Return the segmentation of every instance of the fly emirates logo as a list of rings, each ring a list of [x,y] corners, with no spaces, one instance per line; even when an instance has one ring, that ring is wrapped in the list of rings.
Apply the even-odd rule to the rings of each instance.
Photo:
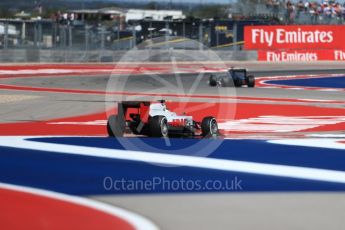
[[[290,30],[288,31],[284,29],[276,29],[273,31],[266,31],[263,29],[253,29],[251,39],[253,44],[267,44],[268,47],[272,47],[275,44],[297,44],[310,43],[315,44],[324,43],[331,43],[334,41],[333,32],[331,31],[322,31],[318,30],[312,31],[305,31],[300,28],[296,30],[292,31]]]
[[[344,61],[345,59],[345,51],[338,50],[334,50],[334,60],[339,61]]]

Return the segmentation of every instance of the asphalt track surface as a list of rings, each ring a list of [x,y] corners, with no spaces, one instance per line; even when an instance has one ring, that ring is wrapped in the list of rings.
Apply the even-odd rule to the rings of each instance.
[[[56,166],[49,170],[61,184],[48,184],[52,178],[40,177],[41,186],[34,178],[39,174],[39,168],[27,176],[32,184],[26,184],[9,169],[6,182],[30,186],[34,184],[41,188],[66,193],[79,195],[129,210],[146,217],[162,229],[326,229],[337,229],[345,224],[343,216],[345,204],[345,198],[343,184],[319,183],[301,180],[277,180],[273,177],[250,177],[245,173],[237,172],[223,175],[223,179],[238,177],[250,183],[244,187],[245,192],[205,192],[191,193],[180,191],[176,193],[158,191],[154,193],[117,194],[95,191],[87,187],[79,186],[95,183],[82,176],[110,167],[102,175],[94,174],[101,178],[113,172],[111,168],[117,164],[106,164],[101,159],[94,164],[76,157],[73,161],[79,168],[52,153],[51,157],[56,160]],[[290,106],[287,110],[299,110],[302,106],[323,109],[324,115],[337,116],[343,115],[345,91],[286,89],[279,87],[238,88],[234,89],[212,88],[207,85],[208,73],[200,76],[196,73],[182,74],[177,78],[173,74],[151,74],[125,76],[112,75],[116,83],[108,85],[108,81],[111,74],[104,74],[49,76],[42,75],[34,77],[8,78],[0,79],[0,85],[20,86],[20,89],[1,88],[0,118],[1,124],[26,123],[38,123],[42,121],[102,112],[116,99],[132,99],[134,92],[141,93],[140,97],[148,100],[159,99],[192,103],[206,102],[223,103],[234,103],[234,96],[237,103],[242,104],[244,110],[248,108],[260,110],[260,106],[266,110],[272,109],[277,106],[276,110],[282,110],[284,106]],[[343,150],[317,149],[303,150],[293,146],[286,152],[285,165],[314,166],[329,170],[344,170]],[[242,64],[250,69],[256,77],[268,77],[294,75],[325,74],[344,74],[345,70],[339,65],[325,63],[308,65],[250,64]],[[274,163],[274,153],[263,142],[246,140],[248,135],[239,134],[239,137],[246,139],[238,142],[224,142],[241,150],[253,146],[244,152],[249,154],[238,154],[238,160],[258,158],[256,163]],[[173,168],[174,173],[159,174],[159,166],[142,167],[141,165],[130,164],[118,171],[129,175],[139,169],[149,178],[156,174],[167,178],[172,175],[188,176],[199,175],[199,177],[211,178],[215,174],[209,172],[188,170],[183,167]],[[4,169],[8,165],[23,169],[22,173],[27,173],[25,167],[15,164],[22,161],[22,156],[11,148],[2,149],[2,154],[14,157],[10,162],[2,161]],[[101,145],[111,147],[112,140],[101,138],[88,140],[89,147]],[[344,134],[343,126],[334,123],[334,127],[324,130],[324,134]],[[45,165],[46,157],[39,157],[35,151],[30,151],[27,160],[40,158],[38,165]],[[104,92],[108,86],[113,91],[129,92],[129,94],[106,97]],[[285,131],[283,135],[303,135],[307,132],[297,132]],[[57,138],[54,144],[65,144],[71,141]],[[261,149],[265,152],[264,156],[255,156],[255,149]],[[56,90],[37,90],[37,88],[54,89],[66,89],[68,92],[56,92]],[[278,133],[266,132],[255,137],[274,135]],[[316,116],[321,110],[310,111],[311,116]],[[309,135],[317,134],[321,131],[317,129],[306,134]],[[68,180],[68,175],[80,175],[74,179]],[[197,87],[193,87],[196,78],[200,83]],[[297,79],[286,85],[295,86]],[[73,143],[86,141],[74,139]],[[66,167],[65,174],[60,167]],[[122,164],[115,166],[121,169]],[[247,107],[243,105],[253,105],[253,107]],[[6,133],[3,128],[1,135]],[[192,94],[198,97],[188,97]],[[16,130],[20,133],[26,130]],[[66,181],[65,186],[61,181]],[[252,183],[258,180],[258,184]],[[290,155],[295,153],[296,157]]]
[[[105,102],[104,94],[76,94],[72,93],[72,97],[67,93],[44,92],[27,90],[21,91],[9,91],[2,89],[1,94],[7,97],[14,97],[19,101],[11,103],[4,103],[1,105],[4,109],[0,116],[2,122],[25,121],[37,121],[63,117],[87,114],[96,111],[103,110]],[[164,94],[159,98],[170,100],[174,100],[175,96],[164,96],[165,93],[178,94],[184,94],[188,93],[197,74],[185,74],[181,75],[181,79],[183,87],[178,87],[175,75],[159,75],[160,80],[166,80],[174,86],[172,87],[166,86],[165,83],[152,79],[151,75],[125,75],[125,78],[120,78],[116,75],[106,74],[108,75],[84,76],[45,77],[25,78],[12,78],[1,79],[1,84],[7,84],[31,87],[59,88],[66,89],[97,90],[105,91],[109,78],[119,78],[121,87],[110,85],[112,89],[130,92],[150,92],[154,89],[157,94]],[[219,88],[212,88],[207,85],[208,74],[205,74],[199,78],[200,83],[193,94],[207,95],[248,97],[289,98],[299,98],[329,100],[344,100],[343,93],[335,92],[331,92],[295,91],[276,89],[268,89],[256,88],[252,89],[244,88],[229,89]],[[259,70],[259,71],[251,70],[255,76],[275,76],[301,74],[309,73],[309,70],[304,71],[276,70],[274,67],[268,66],[274,69],[272,72]],[[325,70],[310,70],[311,73],[325,73]],[[339,73],[343,70],[328,70],[327,73]],[[148,96],[143,99],[160,99],[156,96]],[[203,100],[198,98],[198,101],[210,101],[207,98]],[[110,98],[115,101],[118,97]],[[187,99],[191,101],[196,101],[192,98]],[[216,97],[217,102],[222,100]],[[127,98],[120,97],[123,101]],[[30,103],[25,102],[30,99]]]

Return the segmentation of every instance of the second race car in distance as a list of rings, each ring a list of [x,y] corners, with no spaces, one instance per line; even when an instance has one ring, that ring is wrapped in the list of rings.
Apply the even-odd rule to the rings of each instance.
[[[233,87],[241,87],[245,85],[249,87],[255,87],[255,77],[252,75],[248,75],[247,70],[248,69],[240,68],[231,68],[226,71],[227,72],[216,74],[211,74],[209,78],[209,82],[208,82],[210,86]]]

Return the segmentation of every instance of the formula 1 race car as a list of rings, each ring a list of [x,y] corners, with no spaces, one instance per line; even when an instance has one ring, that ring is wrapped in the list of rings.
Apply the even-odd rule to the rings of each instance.
[[[206,117],[200,122],[194,121],[192,116],[182,115],[178,115],[175,113],[168,110],[165,101],[160,101],[156,103],[136,101],[132,102],[124,102],[118,103],[118,115],[112,115],[108,118],[107,127],[108,135],[111,137],[122,137],[126,133],[132,133],[138,135],[144,135],[152,137],[184,136],[193,136],[214,137],[219,134],[217,120],[211,116]]]
[[[255,85],[255,79],[253,75],[247,75],[247,70],[242,68],[230,68],[227,72],[216,75],[211,74],[209,78],[209,85],[212,86],[220,86],[227,87],[231,86],[240,87],[244,85],[246,85],[249,87],[254,87]]]

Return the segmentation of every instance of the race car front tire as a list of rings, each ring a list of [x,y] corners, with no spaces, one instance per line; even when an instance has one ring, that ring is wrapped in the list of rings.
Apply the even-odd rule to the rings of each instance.
[[[125,123],[124,119],[122,119],[117,115],[112,115],[108,118],[107,125],[107,131],[109,136],[112,137],[122,137],[124,133],[125,129]]]
[[[216,119],[214,117],[210,116],[208,117],[206,117],[202,120],[201,125],[202,136],[207,137],[215,137],[219,135],[218,125]]]
[[[150,136],[155,137],[168,137],[169,131],[168,132],[168,127],[167,118],[164,116],[155,116],[151,118],[149,122],[150,132]]]
[[[217,86],[217,80],[215,76],[214,75],[210,75],[209,80],[209,85],[213,87]]]
[[[247,81],[247,82],[248,87],[252,87],[251,88],[255,87],[255,77],[253,75],[249,75]]]

